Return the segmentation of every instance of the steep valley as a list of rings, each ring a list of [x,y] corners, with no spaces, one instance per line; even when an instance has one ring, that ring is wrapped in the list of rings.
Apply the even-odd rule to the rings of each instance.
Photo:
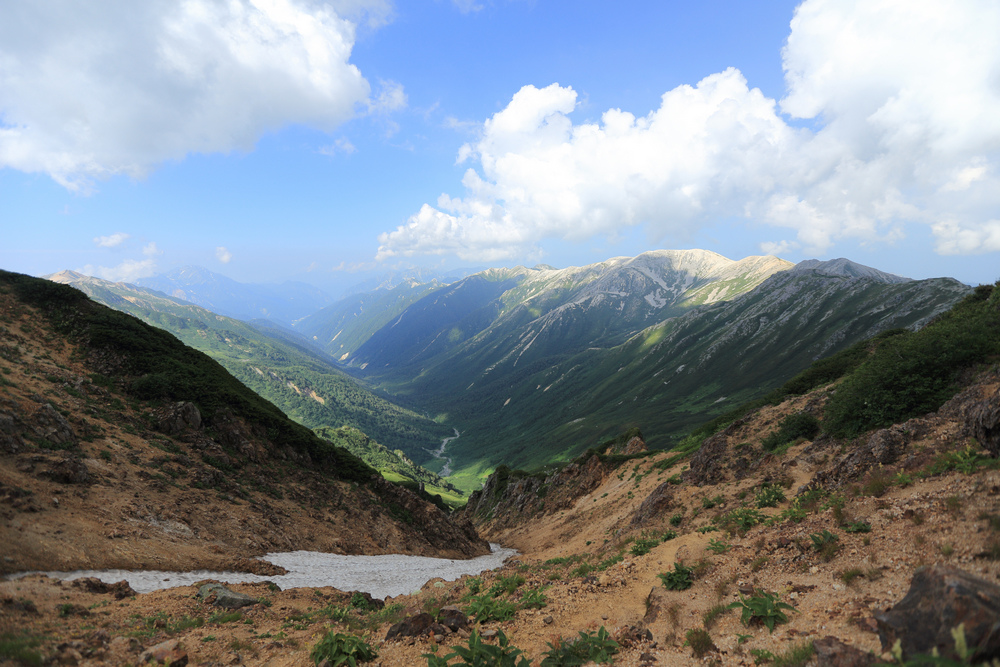
[[[154,567],[163,569],[260,568],[247,558],[270,551],[309,548],[339,553],[413,553],[459,557],[486,553],[488,548],[469,527],[456,526],[441,510],[408,490],[385,481],[358,458],[322,440],[243,387],[214,362],[165,333],[94,303],[76,289],[4,272],[0,276],[0,494],[3,517],[0,540],[4,546],[0,570]]]

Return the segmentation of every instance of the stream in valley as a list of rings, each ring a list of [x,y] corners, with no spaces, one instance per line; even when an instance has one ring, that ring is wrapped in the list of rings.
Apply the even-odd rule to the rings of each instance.
[[[460,436],[460,432],[456,429],[454,429],[455,436],[444,438],[439,449],[435,450],[425,450],[437,459],[444,459],[445,463],[438,475],[443,478],[451,474],[452,471],[451,466],[452,461],[451,457],[446,457],[444,453],[447,446],[450,442],[456,439]]]
[[[362,591],[380,599],[418,591],[428,580],[439,577],[448,581],[500,567],[507,558],[515,554],[516,550],[491,544],[491,554],[467,560],[458,560],[402,555],[355,556],[303,551],[268,554],[260,558],[289,570],[286,575],[264,576],[246,573],[201,571],[181,572],[118,570],[59,572],[42,572],[50,577],[67,580],[93,576],[109,584],[125,579],[137,593],[145,593],[160,589],[190,585],[207,578],[231,583],[271,581],[283,588],[331,586],[343,591]],[[39,572],[24,572],[7,578],[17,578]]]

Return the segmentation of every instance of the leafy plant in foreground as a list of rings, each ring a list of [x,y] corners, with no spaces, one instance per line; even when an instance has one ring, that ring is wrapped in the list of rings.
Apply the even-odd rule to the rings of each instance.
[[[504,621],[509,620],[514,617],[516,611],[516,607],[513,603],[493,598],[488,595],[480,595],[472,598],[464,611],[468,615],[475,616],[478,622],[481,623],[493,620],[500,621]]]
[[[663,586],[669,590],[685,590],[689,588],[693,585],[693,568],[687,567],[678,562],[674,564],[674,570],[656,575],[661,579]]]
[[[449,661],[458,657],[459,662],[451,663],[451,667],[530,667],[531,663],[524,655],[522,650],[511,645],[503,630],[498,632],[496,645],[485,643],[477,631],[473,631],[466,646],[452,646],[452,651],[444,656],[439,656],[434,653],[421,654],[427,661],[427,667],[449,667]]]
[[[764,625],[772,632],[776,624],[786,623],[789,619],[783,610],[794,610],[794,606],[780,601],[776,594],[763,591],[759,591],[754,595],[748,598],[739,593],[740,600],[729,604],[730,609],[741,609],[741,622],[747,627],[753,622],[758,622]]]
[[[519,603],[521,609],[530,609],[528,608],[540,609],[547,606],[547,598],[544,593],[545,588],[533,589],[528,590],[523,593]]]
[[[548,643],[549,651],[545,652],[539,667],[575,667],[592,662],[599,664],[611,663],[619,647],[618,643],[611,638],[605,627],[601,626],[596,633],[592,633],[584,631],[579,632],[577,638],[566,641],[559,640],[556,644]]]
[[[314,645],[310,653],[310,657],[316,665],[327,659],[332,667],[337,667],[341,665],[350,665],[350,667],[357,667],[358,662],[366,662],[374,659],[378,656],[377,651],[361,638],[354,636],[329,631],[321,640]]]

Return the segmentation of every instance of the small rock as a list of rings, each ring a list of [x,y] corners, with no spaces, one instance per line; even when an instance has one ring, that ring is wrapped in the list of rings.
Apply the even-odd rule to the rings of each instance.
[[[868,667],[876,663],[876,657],[872,654],[846,644],[834,637],[828,636],[821,639],[815,640],[813,644],[816,654],[817,667]]]
[[[553,619],[550,615],[543,618],[543,622],[547,625],[551,625],[553,623]]]
[[[498,632],[494,629],[484,629],[479,635],[484,639],[491,639],[497,636]]]
[[[181,649],[179,640],[171,639],[156,645],[142,652],[139,656],[139,663],[151,662],[166,663],[174,667],[184,667],[188,662],[188,654]]]

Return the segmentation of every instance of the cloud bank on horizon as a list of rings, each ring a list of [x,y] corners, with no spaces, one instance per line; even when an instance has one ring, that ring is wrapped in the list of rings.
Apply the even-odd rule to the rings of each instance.
[[[780,254],[794,248],[820,254],[838,240],[851,239],[867,244],[899,240],[912,222],[929,228],[939,254],[971,254],[1000,251],[1000,45],[1000,4],[990,0],[952,2],[876,0],[806,0],[797,8],[782,56],[787,90],[780,102],[766,97],[734,67],[664,93],[659,108],[642,117],[611,108],[596,122],[574,123],[570,116],[578,105],[577,92],[567,85],[523,86],[504,109],[482,123],[477,141],[462,146],[457,160],[475,163],[463,177],[464,197],[442,194],[435,205],[425,204],[402,225],[379,236],[378,258],[452,254],[471,261],[492,261],[538,253],[541,240],[552,238],[579,240],[644,224],[653,239],[682,239],[698,227],[738,216],[776,228],[776,240],[761,244],[761,251]]]

